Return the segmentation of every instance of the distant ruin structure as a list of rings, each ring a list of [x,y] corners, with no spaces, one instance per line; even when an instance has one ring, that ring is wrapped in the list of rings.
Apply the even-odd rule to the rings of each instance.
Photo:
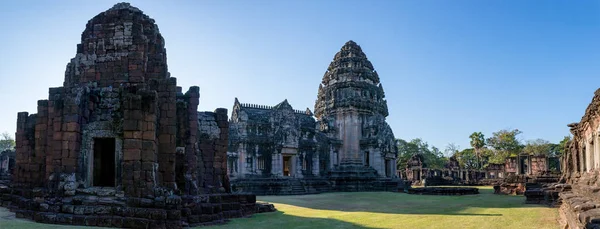
[[[227,110],[220,108],[212,112],[198,112],[199,88],[194,86],[184,93],[168,72],[165,42],[154,21],[140,10],[125,3],[120,3],[89,20],[77,46],[77,53],[67,66],[63,87],[50,88],[48,100],[39,100],[36,114],[18,113],[16,137],[16,163],[12,189],[2,196],[13,199],[10,207],[18,217],[32,219],[36,222],[111,227],[154,228],[173,228],[222,222],[228,218],[244,216],[256,212],[255,195],[231,194],[226,164],[229,129]]]
[[[229,173],[234,187],[240,190],[260,194],[301,194],[322,192],[332,190],[342,191],[381,190],[396,186],[396,166],[397,148],[393,132],[385,120],[388,115],[387,103],[381,82],[377,73],[359,45],[349,40],[334,57],[320,83],[314,113],[308,108],[304,111],[295,110],[286,100],[274,106],[269,106],[240,103],[236,97],[230,122],[229,157]]]

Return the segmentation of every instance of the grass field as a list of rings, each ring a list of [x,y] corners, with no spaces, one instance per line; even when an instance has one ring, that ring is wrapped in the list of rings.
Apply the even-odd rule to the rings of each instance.
[[[277,212],[257,214],[248,218],[234,219],[228,224],[202,228],[216,229],[239,228],[281,229],[298,228],[426,228],[484,228],[488,229],[501,228],[559,228],[557,221],[558,214],[557,209],[536,205],[524,205],[524,196],[513,196],[493,195],[490,187],[484,187],[480,189],[481,194],[469,196],[424,196],[385,192],[337,193],[330,193],[314,195],[292,196],[260,196],[258,200],[273,203],[278,210]],[[0,229],[19,228],[83,228],[58,225],[37,224],[33,222],[14,218],[14,214],[9,212],[4,208],[0,208]]]
[[[385,192],[339,193],[330,193],[315,195],[293,196],[260,196],[258,200],[273,203],[279,212],[257,214],[249,218],[235,219],[227,224],[211,227],[211,229],[238,228],[284,229],[293,228],[462,228],[485,228],[489,229],[500,228],[522,229],[527,228],[559,228],[557,221],[558,216],[557,209],[538,205],[524,205],[524,196],[514,196],[494,195],[491,187],[480,187],[481,194],[468,196],[424,196]]]

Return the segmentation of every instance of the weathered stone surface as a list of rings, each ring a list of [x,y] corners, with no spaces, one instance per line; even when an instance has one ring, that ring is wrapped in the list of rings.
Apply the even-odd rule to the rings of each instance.
[[[547,199],[549,204],[557,205],[560,204],[560,209],[561,223],[567,228],[600,228],[600,196],[598,192],[600,189],[600,158],[599,154],[600,150],[598,146],[600,142],[600,88],[595,93],[580,122],[569,124],[573,137],[566,145],[561,167],[563,167],[563,173],[559,184],[553,185],[545,189],[545,199]]]
[[[217,159],[217,165],[227,169],[233,184],[238,190],[260,193],[285,194],[304,194],[330,190],[349,191],[395,189],[398,182],[388,182],[396,177],[396,165],[397,149],[393,132],[385,120],[388,113],[384,92],[377,73],[359,46],[354,41],[348,41],[334,57],[320,83],[314,114],[308,108],[304,111],[294,110],[287,100],[273,106],[240,103],[237,98],[234,103],[229,133],[229,148],[227,166],[222,165]],[[283,187],[286,182],[277,180],[282,177],[292,177],[297,179],[289,188]],[[328,179],[329,188],[319,190],[321,179]],[[216,129],[207,127],[205,135],[210,136],[216,134]],[[391,184],[380,188],[379,184],[387,182]]]
[[[17,217],[31,219],[37,222],[109,227],[144,228],[179,228],[200,222],[200,213],[188,212],[182,217],[184,206],[199,206],[197,200],[210,200],[211,217],[202,217],[204,223],[222,222],[226,217],[242,217],[256,212],[255,197],[231,193],[227,176],[228,118],[226,109],[198,113],[199,88],[193,85],[184,95],[167,69],[165,42],[154,21],[140,10],[126,3],[120,3],[88,21],[75,56],[67,66],[63,86],[49,89],[49,100],[39,100],[36,114],[18,113],[13,183],[5,188],[0,184],[1,203],[10,202],[10,208],[15,210]],[[0,156],[0,179],[3,175],[4,163],[11,165],[3,152]],[[11,193],[10,197],[4,197],[4,193]],[[222,200],[236,200],[228,203]]]

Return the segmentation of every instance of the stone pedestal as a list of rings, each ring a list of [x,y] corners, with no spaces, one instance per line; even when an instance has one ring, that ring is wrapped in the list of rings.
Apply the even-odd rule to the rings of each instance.
[[[377,171],[373,168],[369,166],[366,166],[363,164],[361,159],[344,158],[339,165],[332,170],[330,174],[330,180],[334,182],[334,189],[337,191],[366,191],[374,189],[373,184],[378,178]]]

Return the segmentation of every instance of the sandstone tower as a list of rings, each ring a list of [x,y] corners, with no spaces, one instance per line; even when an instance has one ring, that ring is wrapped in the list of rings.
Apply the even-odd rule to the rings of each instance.
[[[330,138],[338,140],[338,144],[336,156],[340,165],[363,164],[376,169],[380,177],[389,174],[395,174],[395,160],[397,152],[394,136],[391,129],[384,119],[388,114],[388,110],[384,92],[377,73],[359,45],[352,41],[348,41],[334,57],[323,77],[322,81],[319,87],[318,96],[315,106],[315,115],[320,125],[320,129],[327,134]]]
[[[199,87],[193,86],[185,94],[167,70],[165,43],[154,21],[140,10],[125,3],[120,3],[89,20],[77,46],[77,53],[67,66],[63,87],[49,88],[49,99],[38,101],[37,114],[20,112],[17,119],[15,176],[11,198],[17,217],[33,219],[37,222],[97,226],[148,228],[178,228],[212,222],[220,222],[227,218],[244,216],[255,211],[255,196],[231,194],[226,169],[228,133],[227,110],[222,108],[212,112],[198,112]]]

